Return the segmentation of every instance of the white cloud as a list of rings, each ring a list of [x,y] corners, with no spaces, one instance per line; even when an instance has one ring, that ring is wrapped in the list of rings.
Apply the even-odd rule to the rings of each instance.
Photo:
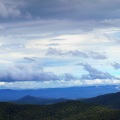
[[[21,82],[16,82],[10,83],[4,82],[6,83],[2,82],[0,86],[5,86],[6,88],[17,89],[31,89],[46,88],[52,88],[61,87],[65,87],[80,86],[94,86],[109,85],[117,85],[119,86],[115,88],[118,89],[119,89],[120,81],[120,80],[111,80],[113,81],[109,80],[102,80],[96,79],[98,80],[84,80],[86,81],[80,80],[75,80],[67,81],[63,80],[55,81],[49,81],[45,82],[47,81],[39,82],[33,81],[29,82],[31,81]]]

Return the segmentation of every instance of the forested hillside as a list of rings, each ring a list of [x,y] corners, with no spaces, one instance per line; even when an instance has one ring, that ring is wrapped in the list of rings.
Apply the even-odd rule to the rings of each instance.
[[[56,103],[58,104],[42,106],[36,105],[22,105],[7,103],[0,103],[0,120],[120,120],[120,111],[116,110],[108,109],[100,106],[96,106],[91,104],[84,103],[79,101],[67,101],[69,102]]]
[[[94,98],[88,99],[83,100],[83,101],[88,103],[92,103],[105,106],[111,108],[116,109],[120,109],[120,92],[116,92],[118,93],[113,93],[99,96]]]

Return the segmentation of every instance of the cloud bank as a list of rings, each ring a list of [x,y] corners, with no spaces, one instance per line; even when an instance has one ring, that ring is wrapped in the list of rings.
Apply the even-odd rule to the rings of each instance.
[[[19,86],[15,83],[21,83],[21,87],[24,83],[28,84],[37,83],[46,85],[47,87],[51,86],[55,86],[59,87],[59,84],[63,85],[69,83],[68,86],[77,85],[83,85],[110,84],[119,84],[119,72],[120,66],[119,62],[120,58],[119,56],[120,50],[119,48],[120,44],[120,6],[119,8],[120,1],[118,0],[112,1],[114,0],[43,0],[20,0],[22,1],[14,0],[0,0],[0,81],[0,85],[6,84],[14,84],[15,86]]]

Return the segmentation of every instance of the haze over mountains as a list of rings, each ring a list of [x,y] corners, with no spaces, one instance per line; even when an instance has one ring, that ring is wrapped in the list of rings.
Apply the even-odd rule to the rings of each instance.
[[[0,101],[11,101],[19,99],[27,95],[43,98],[57,98],[74,99],[79,99],[95,97],[99,95],[101,95],[109,93],[114,93],[119,91],[119,90],[116,85],[113,85],[109,86],[93,86],[81,87],[77,87],[61,88],[56,88],[40,89],[33,90],[33,89],[20,90],[16,90],[4,89],[0,90]]]
[[[120,92],[116,92],[118,93],[113,93],[102,95],[96,97],[84,99],[75,99],[77,100],[70,99],[58,98],[60,99],[47,98],[43,98],[31,96],[28,95],[23,97],[24,98],[21,98],[15,101],[12,101],[12,103],[23,104],[31,104],[42,105],[46,105],[55,104],[60,102],[73,101],[80,101],[93,104],[98,105],[100,105],[114,109],[120,109]]]
[[[42,105],[46,105],[55,104],[60,102],[73,101],[81,101],[87,103],[95,104],[96,105],[100,105],[114,109],[120,109],[120,92],[116,92],[118,93],[112,93],[106,94],[91,98],[81,99],[75,99],[77,100],[69,99],[60,98],[58,99],[48,98],[44,98],[36,97],[28,95],[21,98],[17,100],[13,101],[12,102],[12,103],[21,104],[31,104]]]
[[[55,104],[56,103],[68,101],[68,99],[61,98],[57,99],[47,98],[42,98],[26,95],[28,96],[25,96],[22,98],[15,101],[12,101],[12,103],[23,104],[30,104],[43,105]]]

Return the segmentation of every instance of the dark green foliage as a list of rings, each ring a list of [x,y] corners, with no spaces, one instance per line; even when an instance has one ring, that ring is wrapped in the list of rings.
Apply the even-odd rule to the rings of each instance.
[[[100,106],[96,106],[91,104],[84,103],[79,101],[67,101],[69,102],[64,102],[56,104],[43,106],[37,105],[22,105],[7,103],[0,103],[0,120],[120,120],[120,111],[116,110],[108,109]]]
[[[83,100],[83,101],[88,103],[92,103],[105,106],[111,108],[116,109],[120,109],[120,92],[116,93],[114,93],[110,94],[102,95],[94,98],[88,99]]]

